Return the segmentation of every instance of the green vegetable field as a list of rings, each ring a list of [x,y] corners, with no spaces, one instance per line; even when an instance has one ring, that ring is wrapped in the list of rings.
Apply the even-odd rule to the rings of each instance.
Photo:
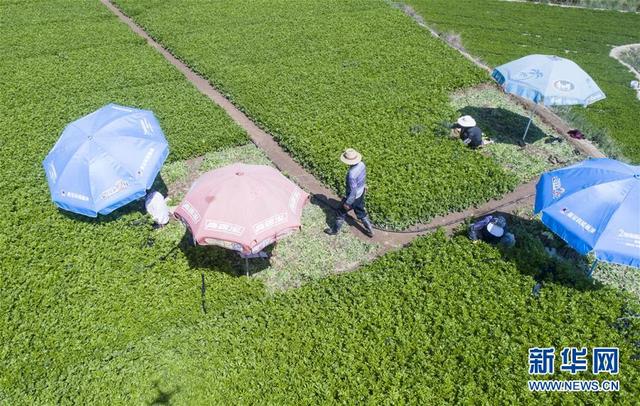
[[[555,7],[542,4],[515,3],[496,0],[459,0],[456,7],[449,7],[450,2],[446,0],[410,0],[405,3],[412,5],[425,20],[440,32],[460,34],[463,46],[471,53],[479,57],[493,67],[530,54],[553,54],[573,60],[592,76],[608,97],[584,109],[580,107],[571,110],[578,118],[577,125],[586,131],[587,136],[603,131],[611,137],[616,145],[611,149],[620,150],[623,156],[636,163],[640,162],[640,138],[638,134],[637,118],[640,114],[640,102],[628,84],[635,77],[617,61],[608,55],[612,47],[640,42],[640,14]],[[583,126],[586,119],[587,129]]]
[[[114,18],[100,3],[91,1],[59,0],[31,2],[3,2],[0,15],[2,60],[0,74],[0,216],[0,343],[0,404],[29,404],[54,387],[71,397],[77,382],[66,381],[67,370],[75,365],[85,365],[89,360],[106,359],[126,348],[131,342],[161,330],[195,321],[200,315],[198,290],[200,274],[184,255],[177,260],[165,262],[149,271],[147,267],[172,248],[174,243],[155,239],[150,222],[139,204],[128,206],[101,221],[87,219],[57,210],[51,201],[41,162],[67,123],[110,102],[152,109],[160,120],[171,146],[170,160],[178,160],[226,146],[247,143],[247,137],[230,119],[189,84],[154,51]],[[258,283],[228,276],[224,271],[231,271],[224,252],[213,251],[207,259],[208,281],[211,291],[218,291],[218,307],[263,291]]]
[[[159,119],[172,151],[155,185],[176,201],[189,186],[191,175],[237,161],[271,164],[233,121],[97,0],[4,0],[0,9],[0,246],[0,405],[99,404],[457,404],[636,404],[640,390],[640,305],[637,286],[630,287],[608,267],[604,280],[616,278],[618,289],[589,279],[581,273],[585,262],[547,256],[545,243],[560,252],[568,248],[556,238],[541,236],[539,223],[523,217],[512,224],[518,241],[511,250],[471,241],[459,231],[449,238],[442,230],[416,239],[405,248],[370,259],[378,245],[361,241],[347,230],[333,238],[322,233],[327,214],[315,204],[305,207],[303,231],[278,245],[280,256],[258,275],[238,278],[237,255],[218,247],[193,247],[185,239],[183,226],[175,221],[157,231],[140,201],[93,220],[54,207],[41,163],[66,124],[110,102],[152,110]],[[385,3],[374,1],[287,2],[280,0],[222,2],[128,1],[120,2],[227,92],[312,170],[338,189],[345,169],[335,162],[338,151],[351,142],[371,156],[373,210],[378,221],[399,227],[496,196],[514,186],[517,178],[483,153],[469,151],[439,135],[439,121],[453,119],[459,106],[450,103],[452,91],[484,81],[486,76]],[[619,393],[533,393],[528,390],[528,349],[537,346],[620,347]],[[520,169],[525,177],[553,164],[533,159]],[[562,159],[573,159],[565,144],[543,146]],[[474,93],[460,93],[457,101],[467,107],[481,104]],[[557,373],[559,379],[593,379],[592,374]],[[355,271],[341,274],[356,261],[368,261]],[[501,159],[523,153],[509,148]]]
[[[337,159],[342,150],[350,146],[362,151],[369,168],[369,204],[375,223],[396,227],[404,227],[499,196],[515,186],[516,179],[489,159],[441,136],[446,131],[441,123],[454,121],[456,114],[448,102],[451,91],[489,79],[486,74],[411,22],[408,18],[385,2],[365,0],[301,1],[266,0],[184,2],[180,1],[119,0],[115,2],[173,52],[225,92],[233,101],[267,129],[286,148],[317,177],[339,192],[344,185],[344,167]]]

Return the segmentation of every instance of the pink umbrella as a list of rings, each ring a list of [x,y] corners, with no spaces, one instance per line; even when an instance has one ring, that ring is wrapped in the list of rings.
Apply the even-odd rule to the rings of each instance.
[[[238,251],[244,255],[255,254],[276,241],[300,229],[302,210],[308,200],[309,195],[274,168],[261,165],[249,165],[237,163],[205,173],[197,179],[177,209],[175,213],[189,228],[196,243],[200,245],[215,245]]]

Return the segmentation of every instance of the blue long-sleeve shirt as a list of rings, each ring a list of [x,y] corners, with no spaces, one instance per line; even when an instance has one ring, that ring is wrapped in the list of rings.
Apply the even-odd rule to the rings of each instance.
[[[347,173],[346,178],[346,198],[345,203],[348,205],[352,205],[356,199],[363,195],[366,183],[366,168],[365,163],[361,162],[357,164],[350,167]]]

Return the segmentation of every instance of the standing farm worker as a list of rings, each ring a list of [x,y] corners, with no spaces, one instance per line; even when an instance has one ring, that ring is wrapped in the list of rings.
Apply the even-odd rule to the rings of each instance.
[[[337,211],[337,216],[335,225],[331,228],[326,229],[325,232],[330,235],[336,235],[341,228],[349,211],[353,209],[358,219],[362,220],[365,230],[365,234],[369,237],[373,237],[373,229],[365,208],[366,176],[366,167],[362,159],[362,155],[354,149],[349,148],[344,151],[340,158],[342,162],[350,166],[346,176],[346,195],[341,202],[341,206]]]
[[[463,143],[471,148],[477,148],[483,145],[492,143],[494,141],[488,140],[483,140],[482,134],[482,130],[476,125],[476,121],[470,115],[466,115],[459,118],[455,124],[452,127],[455,131],[459,133],[459,136]]]

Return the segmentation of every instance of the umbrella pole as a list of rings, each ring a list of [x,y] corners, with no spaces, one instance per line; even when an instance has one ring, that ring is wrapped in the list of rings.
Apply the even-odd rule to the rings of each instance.
[[[246,275],[248,278],[249,274],[249,267],[248,258],[245,258],[245,269]]]
[[[596,268],[599,261],[596,259],[593,263],[587,275],[590,279],[593,273]]]
[[[537,102],[531,112],[529,121],[527,125],[523,136],[522,139],[524,141],[528,132],[529,129],[532,122],[533,117],[537,109],[538,105]]]

